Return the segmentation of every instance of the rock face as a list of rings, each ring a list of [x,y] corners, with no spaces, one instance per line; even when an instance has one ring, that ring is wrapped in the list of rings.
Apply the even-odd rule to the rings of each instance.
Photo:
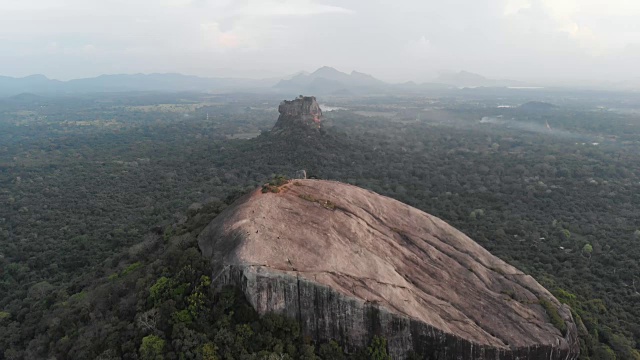
[[[272,131],[276,133],[294,129],[306,128],[307,129],[319,129],[321,126],[322,112],[314,96],[307,97],[302,95],[291,101],[286,101],[281,102],[278,109],[280,114],[278,119]]]
[[[199,236],[199,245],[204,255],[212,260],[214,285],[233,284],[240,287],[253,307],[261,314],[275,312],[298,319],[304,334],[318,341],[338,340],[349,350],[366,346],[374,335],[384,336],[388,341],[389,353],[395,359],[404,359],[413,351],[429,359],[576,359],[579,352],[577,329],[568,307],[559,303],[552,295],[532,278],[497,258],[459,231],[437,218],[397,201],[357,187],[335,182],[308,179],[293,181],[283,186],[279,193],[262,193],[259,189],[241,198],[210,223]],[[567,328],[564,334],[551,323],[550,316],[560,317]]]

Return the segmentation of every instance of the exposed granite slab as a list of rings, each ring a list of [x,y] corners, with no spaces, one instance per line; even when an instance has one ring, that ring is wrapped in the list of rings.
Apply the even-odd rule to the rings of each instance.
[[[437,218],[397,201],[357,187],[336,182],[315,180],[295,180],[282,188],[280,193],[262,193],[258,190],[242,198],[216,218],[199,236],[200,249],[213,263],[215,284],[238,284],[259,313],[277,312],[299,319],[304,333],[317,340],[337,339],[351,348],[365,346],[374,334],[385,336],[389,342],[389,350],[394,359],[404,359],[410,350],[427,355],[434,359],[576,359],[579,351],[576,327],[568,307],[561,304],[531,277],[498,259],[465,235]],[[568,328],[564,335],[550,323],[549,317],[539,302],[542,298],[555,306]]]

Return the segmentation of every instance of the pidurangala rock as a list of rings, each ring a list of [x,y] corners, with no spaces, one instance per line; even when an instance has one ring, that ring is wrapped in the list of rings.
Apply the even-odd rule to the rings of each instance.
[[[304,334],[317,341],[337,340],[349,351],[366,346],[375,335],[388,339],[388,350],[393,359],[406,359],[410,351],[419,354],[425,359],[531,359],[536,360],[577,359],[579,352],[577,329],[568,306],[562,304],[532,278],[494,256],[461,232],[439,219],[395,200],[351,185],[329,181],[304,179],[292,181],[281,187],[278,193],[255,191],[242,197],[211,222],[199,235],[198,242],[204,256],[211,260],[214,286],[232,284],[240,288],[259,314],[278,313],[297,319]]]
[[[272,131],[275,133],[286,132],[287,130],[300,129],[320,129],[322,118],[322,112],[314,96],[304,96],[300,95],[299,97],[293,100],[289,101],[286,100],[281,102],[278,109],[280,114],[278,119]]]

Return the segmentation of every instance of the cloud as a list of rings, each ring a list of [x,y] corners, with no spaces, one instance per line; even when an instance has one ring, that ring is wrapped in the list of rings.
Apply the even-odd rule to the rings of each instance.
[[[165,0],[163,1],[162,2],[163,6],[170,7],[176,7],[180,8],[181,7],[185,7],[193,5],[194,2],[191,0]]]
[[[408,52],[412,54],[417,57],[423,58],[427,57],[433,53],[432,45],[430,40],[424,35],[417,39],[412,39],[408,41]]]
[[[270,0],[252,0],[240,9],[240,14],[246,16],[259,17],[282,16],[305,16],[327,14],[335,13],[342,14],[349,14],[353,11],[343,7],[330,5],[326,5],[307,0],[282,0],[278,1]]]
[[[208,39],[206,46],[213,46],[212,50],[221,50],[238,49],[255,51],[268,47],[272,48],[278,46],[278,42],[283,41],[292,36],[295,31],[290,24],[300,18],[319,17],[330,15],[345,15],[354,13],[343,7],[323,4],[308,0],[251,0],[242,2],[234,2],[226,4],[218,16],[212,14],[209,18],[214,20],[201,25]],[[202,7],[202,5],[193,4],[193,6]]]
[[[238,36],[232,33],[223,33],[218,37],[218,41],[221,46],[225,48],[234,48],[239,46],[240,42]]]
[[[518,14],[520,11],[528,9],[532,7],[531,1],[527,0],[508,0],[505,5],[504,8],[504,12],[503,12],[505,16],[510,16],[516,14]]]
[[[610,0],[605,3],[598,0],[540,0],[550,17],[557,22],[557,30],[566,33],[583,47],[589,49],[593,55],[604,55],[621,49],[630,44],[640,42],[640,29],[638,22],[640,15],[640,2],[633,0]]]
[[[596,35],[590,27],[586,26],[582,26],[574,22],[562,25],[558,29],[568,34],[570,38],[575,40],[581,47],[586,49],[589,54],[596,56],[604,54],[606,51],[606,42],[601,37]]]
[[[230,31],[225,32],[220,30],[220,24],[216,22],[206,23],[201,25],[202,29],[210,40],[208,42],[213,48],[228,49],[232,49],[237,48],[243,45],[241,37],[234,33]]]
[[[49,1],[45,0],[34,0],[30,1],[18,0],[3,0],[0,4],[0,10],[6,12],[13,11],[37,11],[53,9],[63,7],[66,5],[66,1],[62,0],[53,0]]]
[[[326,65],[362,71],[392,81],[428,81],[441,69],[466,70],[492,77],[524,79],[623,78],[635,71],[640,41],[640,1],[610,0],[604,7],[601,0],[392,0],[148,0],[127,1],[123,0],[1,0],[0,6],[0,67],[7,76],[42,73],[61,78],[95,75],[116,69],[121,72],[182,72],[210,76],[263,72],[286,74]],[[81,60],[92,55],[92,61]],[[46,46],[56,42],[56,48]]]

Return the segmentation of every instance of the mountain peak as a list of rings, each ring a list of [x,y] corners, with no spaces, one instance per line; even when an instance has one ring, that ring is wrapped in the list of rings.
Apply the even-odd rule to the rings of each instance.
[[[481,75],[463,70],[458,72],[441,72],[436,80],[438,82],[455,85],[466,85],[464,86],[472,85],[476,86],[481,85],[485,85],[488,79]]]
[[[288,80],[282,80],[274,87],[289,91],[318,93],[323,94],[340,94],[349,93],[353,91],[360,93],[365,92],[376,92],[388,85],[382,81],[375,78],[371,75],[356,71],[349,73],[345,73],[328,66],[324,66],[307,75],[300,74]]]
[[[318,75],[337,74],[345,74],[336,69],[332,67],[326,66],[324,66],[317,69],[317,70],[312,73],[312,75]]]

